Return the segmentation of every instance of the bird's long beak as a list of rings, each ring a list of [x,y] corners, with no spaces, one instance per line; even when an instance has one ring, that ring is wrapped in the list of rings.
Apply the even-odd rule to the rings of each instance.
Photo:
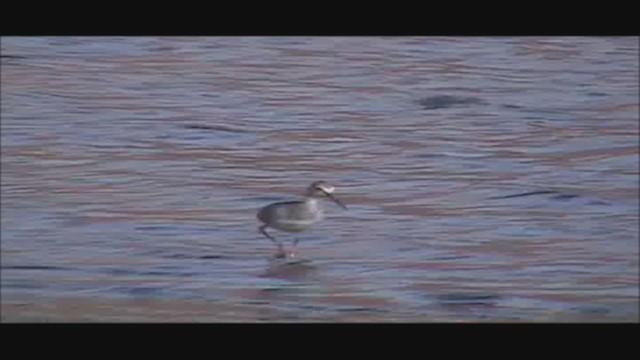
[[[333,201],[344,209],[347,210],[347,207],[339,200],[330,193],[323,191],[325,194],[326,195]]]

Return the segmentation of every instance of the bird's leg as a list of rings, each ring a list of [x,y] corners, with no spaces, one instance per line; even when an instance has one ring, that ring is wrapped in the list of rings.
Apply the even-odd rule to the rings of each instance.
[[[293,248],[291,252],[291,257],[295,257],[296,256],[298,251],[297,249],[297,245],[300,239],[296,238],[293,243]]]
[[[265,229],[266,229],[267,225],[262,225],[259,229],[262,234],[263,234],[276,244],[278,248],[276,255],[277,258],[281,258],[286,257],[286,254],[283,247],[282,243],[267,233]]]

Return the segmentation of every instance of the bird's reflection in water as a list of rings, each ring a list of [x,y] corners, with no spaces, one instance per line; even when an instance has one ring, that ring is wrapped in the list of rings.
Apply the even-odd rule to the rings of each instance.
[[[310,259],[292,256],[288,252],[285,257],[277,256],[272,256],[267,259],[268,265],[261,277],[267,277],[291,280],[298,280],[307,279],[317,272],[317,268]]]
[[[291,257],[288,253],[286,257],[278,257],[274,256],[267,258],[267,265],[260,277],[273,279],[278,281],[270,286],[259,289],[253,293],[253,300],[261,304],[260,315],[260,321],[297,321],[305,319],[308,315],[306,308],[309,297],[313,298],[313,294],[319,290],[316,288],[317,282],[318,267],[309,259],[296,257]],[[286,281],[281,284],[281,280]]]

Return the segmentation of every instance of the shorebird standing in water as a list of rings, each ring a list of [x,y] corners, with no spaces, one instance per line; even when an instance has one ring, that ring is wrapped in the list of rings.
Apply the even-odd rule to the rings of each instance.
[[[308,230],[317,222],[323,219],[323,208],[317,199],[327,197],[346,210],[346,206],[341,203],[337,198],[332,195],[335,189],[334,187],[323,181],[316,181],[307,188],[304,199],[296,201],[279,202],[268,205],[264,207],[258,212],[257,218],[264,224],[258,228],[262,233],[276,244],[278,249],[276,254],[276,258],[286,258],[287,254],[284,250],[282,243],[267,233],[265,229],[268,227],[287,232],[302,232]],[[289,253],[292,258],[296,255],[298,239],[296,238],[293,244],[293,251]]]

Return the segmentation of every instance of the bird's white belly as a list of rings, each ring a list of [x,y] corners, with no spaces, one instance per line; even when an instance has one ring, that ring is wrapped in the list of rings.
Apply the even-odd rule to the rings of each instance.
[[[274,228],[282,231],[293,232],[301,232],[309,229],[317,222],[322,219],[320,215],[316,217],[307,219],[278,219],[270,223],[270,226]]]
[[[306,211],[300,213],[294,214],[288,212],[275,217],[269,224],[273,228],[283,231],[292,232],[301,232],[309,229],[323,218],[323,212],[319,209],[314,207],[310,209],[305,209]]]
[[[270,209],[265,217],[266,221],[270,227],[283,231],[290,232],[301,232],[307,230],[324,217],[322,209],[315,199],[308,199],[304,202],[298,203],[285,203]]]

